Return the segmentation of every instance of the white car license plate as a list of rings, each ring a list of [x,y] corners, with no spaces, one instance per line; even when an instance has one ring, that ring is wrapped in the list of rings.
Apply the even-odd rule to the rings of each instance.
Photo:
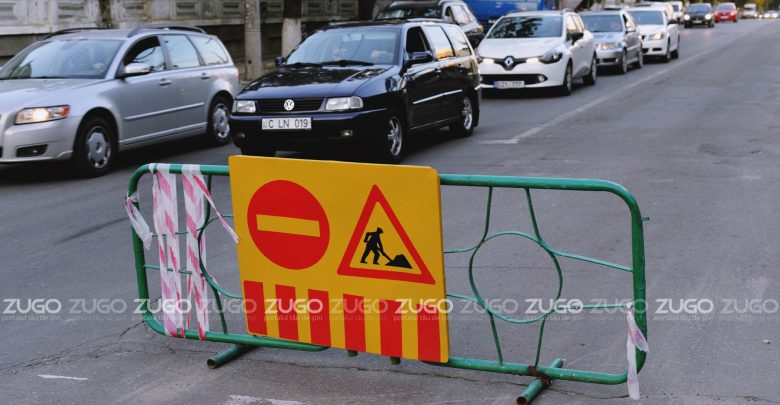
[[[524,85],[524,81],[496,81],[494,85],[496,88],[501,89],[519,89],[524,88],[525,84]]]
[[[296,117],[292,118],[264,118],[261,122],[262,130],[311,130],[311,117]]]

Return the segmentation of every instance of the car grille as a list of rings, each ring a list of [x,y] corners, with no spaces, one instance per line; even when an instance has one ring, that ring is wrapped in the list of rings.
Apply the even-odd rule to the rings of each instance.
[[[258,100],[258,107],[260,112],[265,113],[292,113],[304,111],[315,111],[321,109],[324,98],[300,98],[296,99],[291,99],[294,103],[294,108],[289,111],[284,108],[284,104],[287,99],[272,99]]]
[[[481,75],[482,83],[492,85],[496,81],[523,81],[527,85],[536,84],[540,82],[538,74],[507,74],[503,75]]]

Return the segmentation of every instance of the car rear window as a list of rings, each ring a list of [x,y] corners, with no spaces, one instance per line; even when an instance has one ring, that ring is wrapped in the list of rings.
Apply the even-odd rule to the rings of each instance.
[[[441,18],[439,5],[412,5],[391,6],[379,13],[376,18],[378,20],[415,18]]]
[[[192,44],[185,35],[165,35],[163,38],[170,57],[173,69],[180,68],[200,67],[200,62],[197,52]]]
[[[445,25],[444,27],[451,41],[455,51],[455,55],[459,57],[462,56],[470,56],[472,53],[467,39],[462,31],[459,27],[452,25]]]
[[[557,37],[562,35],[562,18],[559,16],[520,16],[516,17],[506,17],[499,20],[489,32],[488,38],[528,38]]]
[[[218,39],[212,37],[196,36],[190,37],[198,50],[206,65],[212,65],[225,64],[229,63],[229,59],[224,49]]]

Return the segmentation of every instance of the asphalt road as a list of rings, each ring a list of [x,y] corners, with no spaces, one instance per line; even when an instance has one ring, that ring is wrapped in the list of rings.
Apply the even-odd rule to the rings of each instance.
[[[561,98],[529,93],[483,99],[481,124],[470,139],[451,139],[444,130],[414,141],[405,163],[431,166],[443,173],[458,173],[607,179],[625,185],[636,197],[648,221],[645,226],[650,354],[640,377],[643,403],[780,403],[780,315],[777,306],[780,216],[775,212],[780,194],[780,113],[780,85],[778,81],[780,21],[742,21],[738,24],[718,24],[715,29],[682,30],[681,58],[668,64],[651,63],[624,76],[602,75],[595,87],[577,87],[571,97]],[[226,346],[164,337],[149,331],[132,312],[136,288],[129,228],[121,203],[132,171],[146,161],[224,164],[236,148],[203,149],[186,140],[124,154],[113,174],[93,180],[75,180],[59,165],[0,167],[0,298],[4,299],[0,336],[0,402],[9,404],[158,403],[266,404],[459,403],[511,403],[532,379],[446,369],[408,361],[392,367],[386,359],[368,354],[349,359],[340,349],[311,354],[261,348],[218,370],[206,369],[205,360]],[[589,193],[541,192],[533,194],[542,231],[548,243],[566,250],[627,264],[631,261],[627,212],[618,199]],[[539,249],[517,240],[501,240],[480,252],[475,270],[478,286],[487,298],[519,301],[521,311],[537,298],[547,306],[557,287],[554,271]],[[625,318],[620,314],[589,314],[579,318],[548,321],[541,362],[563,356],[567,367],[612,372],[625,370]],[[616,301],[630,297],[630,277],[618,271],[563,260],[564,299]],[[443,189],[443,218],[446,248],[467,246],[479,237],[486,195],[481,190]],[[491,359],[495,357],[487,320],[458,306],[451,322],[451,352],[456,355]],[[610,386],[558,381],[535,402],[539,404],[628,404],[626,385]],[[531,229],[522,193],[498,191],[492,230]],[[499,326],[506,359],[517,362],[533,362],[538,325]],[[209,234],[210,267],[225,287],[238,288],[234,249],[222,233]],[[448,291],[468,293],[467,256],[447,258]],[[33,299],[58,300],[63,309],[40,316],[18,313]],[[333,152],[321,154],[282,154],[299,158],[350,159],[355,155]],[[216,183],[217,205],[230,212],[227,183]],[[118,313],[98,313],[105,302],[120,310],[122,301],[129,307]],[[696,314],[671,312],[694,307]],[[231,325],[241,327],[240,317],[232,317]]]

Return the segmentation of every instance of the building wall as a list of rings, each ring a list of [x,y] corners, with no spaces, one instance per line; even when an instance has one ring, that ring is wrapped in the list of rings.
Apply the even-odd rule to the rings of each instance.
[[[238,65],[242,67],[244,58],[243,32],[245,0],[0,0],[0,65],[25,47],[49,33],[68,28],[102,26],[120,28],[135,27],[141,24],[152,24],[167,23],[202,27],[208,32],[220,37]],[[309,32],[329,22],[356,19],[358,10],[358,0],[302,0],[303,30]],[[281,53],[281,26],[284,0],[260,0],[263,59],[269,62]],[[389,4],[390,0],[377,0],[376,10]]]

